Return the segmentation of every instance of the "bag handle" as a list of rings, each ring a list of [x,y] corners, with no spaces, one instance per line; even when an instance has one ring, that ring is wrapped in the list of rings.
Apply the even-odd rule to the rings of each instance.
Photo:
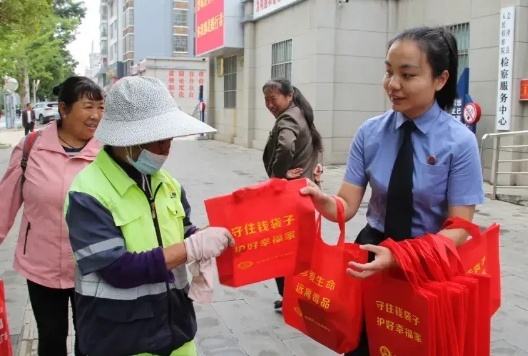
[[[346,235],[345,218],[344,207],[342,200],[335,196],[332,196],[336,204],[337,216],[336,215],[338,226],[339,224],[340,234],[338,240],[337,246],[340,247],[344,247],[345,243]]]
[[[340,232],[339,238],[336,246],[340,247],[344,247],[345,243],[346,233],[344,207],[343,202],[338,198],[332,195],[332,197],[336,203],[337,215],[336,219],[339,226]],[[319,213],[317,217],[316,224],[317,237],[321,238],[322,218],[322,214]]]
[[[412,241],[414,253],[423,269],[428,272],[431,280],[438,281],[443,281],[450,280],[453,276],[453,272],[450,265],[440,257],[437,249],[433,246],[431,242],[421,238]]]
[[[268,192],[271,190],[274,194],[278,194],[284,190],[288,182],[286,179],[272,178],[264,182],[248,187],[243,188],[235,191],[232,194],[235,203],[238,203],[246,199],[251,198],[257,197],[265,191]]]
[[[480,238],[482,234],[479,226],[467,220],[457,217],[453,217],[446,220],[443,225],[441,229],[455,229],[459,228],[463,229],[467,232],[474,238]]]
[[[465,274],[465,270],[462,263],[457,249],[453,241],[445,236],[439,235],[428,234],[423,238],[430,242],[439,255],[441,261],[445,262],[451,268],[452,272],[456,275],[461,275]]]
[[[415,270],[409,258],[408,254],[400,245],[390,238],[388,238],[379,245],[390,249],[400,269],[403,273],[407,281],[415,288],[420,288],[421,284],[419,280]]]

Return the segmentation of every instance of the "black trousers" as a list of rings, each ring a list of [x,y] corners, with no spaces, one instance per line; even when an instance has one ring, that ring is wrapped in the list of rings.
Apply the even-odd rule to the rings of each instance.
[[[283,277],[277,277],[275,279],[277,286],[279,294],[280,294],[282,298],[284,293],[284,288],[285,278]]]
[[[29,122],[24,129],[25,129],[25,133],[26,137],[29,132],[33,132],[34,131],[35,123],[33,122]]]
[[[39,337],[38,344],[38,356],[67,356],[67,341],[69,325],[69,301],[74,305],[74,289],[56,289],[43,286],[28,280],[27,282],[30,300],[35,318]],[[78,339],[76,335],[75,340],[75,356],[83,356],[78,347]],[[75,308],[72,307],[73,324],[75,330]]]
[[[361,245],[370,244],[379,245],[384,239],[384,234],[367,224],[360,232],[357,237],[355,242]],[[368,337],[366,331],[366,327],[364,324],[363,330],[358,348],[355,350],[347,353],[343,356],[370,356],[368,342]],[[369,262],[374,261],[374,254],[369,252]]]

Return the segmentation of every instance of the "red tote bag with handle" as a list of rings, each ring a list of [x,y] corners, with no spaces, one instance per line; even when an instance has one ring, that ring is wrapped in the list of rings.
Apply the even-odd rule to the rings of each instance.
[[[398,244],[391,239],[387,239],[379,245],[389,248],[392,252],[400,268],[394,268],[381,271],[369,277],[363,281],[363,293],[366,325],[370,351],[371,355],[419,355],[436,356],[436,344],[437,340],[436,323],[439,313],[439,300],[437,296],[423,288],[420,280],[406,252],[399,248]]]
[[[453,229],[460,228],[466,230],[471,236],[465,243],[458,247],[458,254],[467,273],[482,274],[486,274],[490,276],[491,290],[491,305],[490,316],[494,315],[500,307],[501,303],[501,282],[500,259],[500,225],[494,223],[482,233],[479,226],[469,221],[459,218],[450,218],[445,223],[442,229]]]
[[[346,270],[350,261],[366,264],[368,257],[367,251],[360,250],[360,246],[354,243],[345,243],[344,207],[340,200],[336,199],[338,210],[338,221],[340,229],[340,234],[337,245],[333,246],[326,244],[321,237],[321,216],[318,217],[318,231],[313,253],[310,269],[295,275],[287,276],[285,282],[285,290],[282,310],[285,322],[321,344],[338,353],[344,353],[357,348],[363,328],[363,318],[361,284],[360,280],[347,275]]]
[[[437,250],[442,257],[441,261],[451,265],[451,269],[458,275],[453,280],[465,286],[472,293],[469,297],[468,310],[470,310],[467,319],[467,325],[465,331],[465,347],[464,356],[473,356],[490,355],[491,351],[491,316],[488,312],[491,308],[491,285],[492,280],[491,276],[485,274],[465,273],[465,268],[462,263],[457,249],[452,241],[445,237],[440,235],[427,237],[436,244]],[[449,258],[447,256],[449,251]]]
[[[5,292],[4,285],[2,280],[0,280],[0,356],[12,356],[13,352],[11,343],[10,338],[10,333],[7,319],[6,302]]]
[[[315,210],[310,197],[301,195],[299,190],[307,185],[307,179],[301,179],[288,181],[283,179],[272,179],[259,184],[238,190],[231,194],[206,200],[205,205],[210,225],[228,228],[235,239],[235,246],[229,248],[216,259],[220,283],[227,286],[238,287],[304,271],[309,269],[316,232]]]

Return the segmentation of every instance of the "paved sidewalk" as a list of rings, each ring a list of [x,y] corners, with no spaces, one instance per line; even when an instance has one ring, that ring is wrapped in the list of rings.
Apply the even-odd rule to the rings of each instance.
[[[236,289],[219,286],[215,292],[214,302],[208,306],[196,306],[199,328],[196,340],[202,356],[237,356],[241,355],[258,356],[326,356],[337,355],[284,324],[281,316],[273,311],[273,301],[278,298],[274,281],[267,282]],[[503,306],[493,320],[493,356],[504,356],[509,355],[528,356],[528,271],[528,238],[528,208],[495,201],[487,200],[485,205],[479,207],[475,220],[484,227],[496,221],[502,224],[502,238]],[[179,180],[185,188],[193,208],[192,219],[197,226],[205,226],[207,222],[203,199],[229,193],[239,188],[266,179],[261,162],[261,152],[212,141],[181,140],[173,143],[173,152],[165,168]],[[9,320],[14,341],[20,339],[21,349],[17,356],[36,355],[37,336],[30,308],[26,306],[27,298],[25,282],[11,269],[13,248],[16,237],[15,227],[4,244],[0,246],[0,277],[6,281],[7,288]],[[336,193],[343,175],[344,166],[325,167],[323,188],[329,193]],[[347,223],[347,238],[352,241],[364,225],[366,209],[365,204],[354,219]],[[337,236],[337,227],[325,221],[324,228],[325,241],[335,244]],[[8,155],[0,152],[0,176],[3,172]]]

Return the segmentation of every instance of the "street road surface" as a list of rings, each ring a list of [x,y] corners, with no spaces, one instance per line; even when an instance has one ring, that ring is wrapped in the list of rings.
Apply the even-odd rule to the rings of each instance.
[[[273,302],[278,298],[274,281],[267,282],[236,289],[217,286],[213,304],[204,306],[196,306],[199,329],[196,341],[202,356],[326,356],[337,355],[284,324],[282,317],[273,310]],[[502,225],[501,245],[503,298],[503,306],[493,319],[492,356],[528,356],[528,208],[497,201],[486,200],[485,205],[479,207],[475,219],[483,228],[496,221]],[[253,184],[266,178],[261,161],[262,152],[213,141],[182,140],[173,142],[172,153],[165,167],[186,189],[192,208],[192,221],[198,226],[206,226],[207,222],[203,201],[207,198],[229,193],[244,186]],[[32,316],[27,303],[27,289],[24,279],[12,270],[12,260],[19,220],[0,248],[0,277],[6,283],[7,303],[12,339],[21,346],[20,356],[36,355],[37,334]],[[325,167],[323,188],[329,193],[336,194],[343,175],[344,166]],[[357,216],[347,224],[347,239],[352,241],[365,224],[366,204],[363,204]],[[327,242],[336,244],[338,234],[337,225],[325,222],[324,237]],[[9,150],[0,150],[0,176],[5,171],[9,156]],[[364,200],[368,200],[369,191]]]

